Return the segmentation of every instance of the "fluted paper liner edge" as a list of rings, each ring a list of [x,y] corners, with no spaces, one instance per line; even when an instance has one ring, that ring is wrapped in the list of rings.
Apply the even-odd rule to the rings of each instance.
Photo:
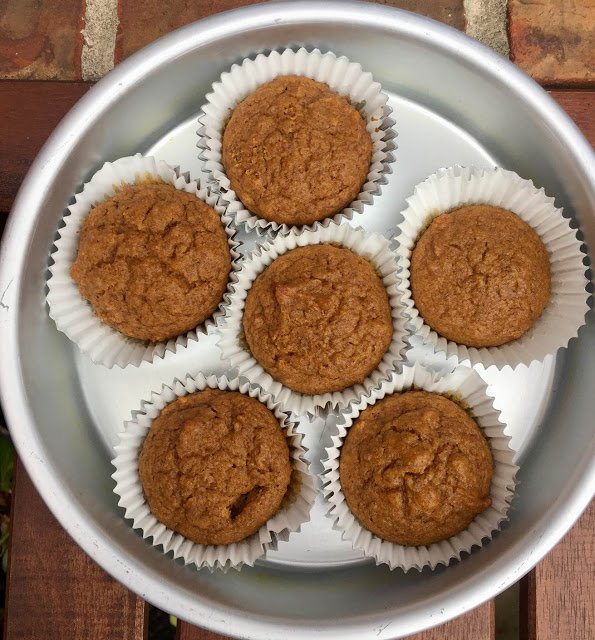
[[[49,307],[49,314],[58,328],[62,332],[96,363],[110,368],[116,365],[123,368],[129,365],[138,366],[145,361],[151,362],[157,357],[163,357],[167,351],[175,351],[186,346],[189,341],[195,341],[224,315],[223,308],[239,269],[240,256],[231,217],[226,211],[226,206],[218,195],[214,193],[201,181],[191,180],[184,174],[179,174],[169,164],[151,157],[138,154],[103,164],[75,197],[75,203],[68,207],[68,212],[62,219],[64,225],[58,229],[58,236],[50,255],[53,263],[49,268],[48,292],[46,297]],[[177,337],[157,343],[148,343],[126,336],[99,319],[88,302],[81,297],[78,287],[71,276],[70,270],[78,251],[80,232],[85,219],[92,208],[115,194],[122,185],[131,184],[148,179],[159,179],[185,192],[192,193],[215,209],[220,216],[228,238],[232,263],[227,289],[215,313],[201,325]]]
[[[395,257],[386,239],[378,234],[366,233],[363,229],[332,223],[326,228],[292,230],[288,235],[279,235],[256,250],[245,260],[225,309],[226,315],[219,327],[219,346],[223,358],[229,361],[232,367],[237,368],[238,374],[267,390],[287,409],[298,415],[313,414],[329,405],[333,408],[344,407],[380,385],[381,381],[388,378],[396,366],[402,361],[407,345],[405,339],[408,334],[401,297]],[[315,395],[305,395],[292,390],[272,378],[251,354],[243,339],[243,312],[248,291],[256,277],[279,256],[297,247],[329,243],[346,247],[370,261],[374,266],[386,289],[390,304],[393,326],[393,335],[390,345],[376,369],[360,384],[341,391]]]
[[[495,365],[499,370],[508,365],[513,368],[522,365],[528,366],[534,361],[542,361],[545,356],[567,346],[570,339],[577,336],[579,328],[585,323],[585,315],[588,310],[588,300],[585,256],[575,230],[543,189],[537,189],[532,182],[501,168],[483,169],[456,166],[440,170],[415,187],[413,195],[409,198],[395,239],[399,265],[402,269],[400,286],[413,332],[438,351],[447,353],[447,357],[456,356],[459,362],[470,361],[471,367],[481,363],[485,368]],[[413,301],[410,283],[410,259],[417,239],[433,217],[463,205],[481,203],[504,208],[514,212],[537,232],[547,249],[550,261],[551,297],[547,307],[528,332],[515,341],[496,347],[476,348],[458,344],[441,336],[425,323]]]
[[[247,210],[232,189],[224,168],[221,155],[223,131],[230,115],[239,102],[261,85],[281,75],[293,75],[304,76],[326,84],[334,91],[349,98],[352,104],[359,108],[366,121],[366,127],[372,139],[372,156],[367,178],[357,198],[338,214],[312,224],[312,228],[345,218],[351,220],[355,213],[362,213],[365,206],[373,203],[373,197],[381,194],[381,185],[386,184],[386,177],[394,160],[395,141],[394,120],[389,117],[392,111],[387,104],[388,97],[382,92],[380,84],[374,81],[371,73],[363,71],[361,65],[350,61],[344,56],[337,57],[333,52],[322,53],[318,48],[308,52],[304,47],[295,51],[290,49],[257,55],[254,59],[246,59],[240,64],[235,64],[215,82],[199,117],[198,142],[200,158],[205,161],[205,168],[228,206],[228,211],[235,216],[237,223],[244,223],[247,228],[262,233],[270,229],[275,232],[287,233],[292,226],[266,220]]]
[[[374,558],[377,564],[387,564],[391,570],[398,568],[405,570],[415,569],[420,570],[427,565],[433,569],[440,564],[447,565],[454,559],[460,560],[462,554],[482,545],[491,538],[505,520],[513,497],[518,468],[513,461],[514,452],[510,447],[510,437],[505,434],[505,425],[498,420],[500,415],[493,405],[493,398],[487,394],[487,386],[476,372],[466,367],[459,367],[449,374],[440,377],[420,365],[405,366],[401,374],[395,374],[376,391],[365,397],[341,416],[332,436],[333,446],[327,448],[327,458],[323,463],[324,470],[321,476],[324,496],[328,504],[327,516],[333,520],[334,528],[342,532],[342,538],[351,542],[354,549],[362,551],[365,556]],[[426,546],[403,546],[382,539],[362,526],[348,508],[341,486],[339,474],[339,463],[341,446],[350,428],[362,411],[387,395],[415,388],[442,394],[454,394],[460,398],[487,438],[493,456],[494,466],[491,488],[492,505],[476,517],[466,530],[446,540]]]
[[[115,449],[116,457],[111,461],[116,470],[112,477],[117,482],[114,491],[119,497],[118,505],[125,510],[125,518],[132,521],[132,528],[142,530],[143,539],[151,538],[153,546],[162,547],[164,553],[171,553],[175,559],[180,558],[187,564],[194,564],[198,568],[219,569],[226,571],[231,568],[239,570],[244,564],[252,565],[270,549],[276,549],[278,541],[288,539],[290,534],[299,531],[302,524],[309,521],[311,508],[316,497],[315,478],[309,473],[301,434],[297,433],[297,424],[289,419],[287,412],[266,393],[243,380],[212,375],[208,377],[200,374],[194,377],[188,375],[183,382],[176,379],[171,386],[163,385],[161,391],[152,393],[150,401],[141,403],[141,409],[126,424]],[[165,406],[177,398],[208,388],[236,391],[257,399],[272,411],[286,433],[295,478],[291,480],[299,492],[253,535],[240,542],[224,545],[202,545],[191,541],[160,523],[151,512],[145,498],[138,473],[138,455],[152,422],[160,413]]]

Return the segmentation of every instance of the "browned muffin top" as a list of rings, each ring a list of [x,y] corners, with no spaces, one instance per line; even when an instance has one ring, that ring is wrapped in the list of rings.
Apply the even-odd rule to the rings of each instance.
[[[279,257],[257,277],[248,293],[243,318],[243,328],[248,345],[254,357],[272,377],[295,391],[307,394],[319,394],[341,390],[363,381],[378,365],[391,342],[393,331],[390,305],[385,287],[370,263],[347,248],[323,244],[297,248]]]
[[[208,319],[218,307],[227,285],[231,264],[231,257],[226,232],[217,212],[192,194],[180,191],[167,183],[146,183],[126,186],[114,196],[94,207],[85,220],[81,232],[77,256],[70,273],[78,286],[82,297],[87,300],[102,321],[126,335],[141,340],[157,342],[185,333]]]
[[[273,413],[259,401],[237,392],[207,389],[178,399],[166,406],[152,424],[139,456],[139,476],[151,511],[157,519],[171,529],[199,544],[228,544],[242,540],[253,534],[279,510],[290,483],[291,467],[286,437]]]
[[[468,205],[436,217],[418,240],[411,258],[411,284],[413,300],[425,322],[439,334],[460,344],[475,347],[498,346],[519,338],[533,325],[548,303],[550,295],[550,267],[547,251],[537,233],[517,215],[504,209],[486,205]]]
[[[333,92],[327,85],[304,77],[281,76],[259,87],[235,108],[225,129],[222,144],[222,161],[232,188],[247,209],[267,220],[292,225],[308,224],[336,214],[356,199],[368,174],[372,152],[372,142],[363,117],[346,99]]]
[[[364,527],[386,540],[408,546],[426,545],[446,539],[466,529],[476,516],[491,505],[490,490],[493,466],[492,456],[486,439],[474,420],[456,403],[440,395],[421,391],[412,391],[388,396],[363,411],[349,430],[340,455],[340,482],[349,508]]]

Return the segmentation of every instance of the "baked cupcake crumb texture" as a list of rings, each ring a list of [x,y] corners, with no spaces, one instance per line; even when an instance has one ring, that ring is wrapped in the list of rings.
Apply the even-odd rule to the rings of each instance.
[[[193,194],[182,191],[166,183],[150,181],[124,187],[114,196],[94,207],[83,223],[77,256],[71,268],[71,274],[83,298],[89,302],[97,316],[104,322],[127,336],[148,342],[157,342],[180,335],[195,328],[211,316],[218,307],[227,286],[231,264],[231,255],[226,231],[217,212]]]
[[[372,142],[363,117],[345,98],[335,93],[325,84],[300,76],[281,76],[259,87],[235,108],[224,131],[222,143],[222,162],[232,188],[247,209],[267,220],[290,225],[310,224],[338,213],[356,199],[366,180],[372,156]]]
[[[414,302],[425,322],[440,335],[457,343],[472,347],[499,346],[519,338],[530,329],[548,304],[551,289],[548,253],[538,234],[516,214],[504,209],[488,205],[473,204],[436,216],[418,240],[411,256],[411,289]]]
[[[148,504],[154,516],[169,528],[198,544],[228,544],[240,541],[257,532],[281,507],[290,482],[292,470],[286,436],[274,414],[259,401],[237,392],[207,389],[178,399],[166,406],[152,424],[139,456],[139,475]]]
[[[328,244],[321,244],[296,248],[275,259],[256,279],[248,292],[243,318],[243,327],[246,341],[253,356],[271,376],[293,390],[306,394],[320,394],[341,390],[362,382],[377,367],[390,345],[393,333],[391,310],[386,289],[370,262],[349,249]]]
[[[473,418],[459,406],[442,395],[421,391],[410,391],[388,396],[363,411],[348,432],[340,453],[339,469],[341,486],[350,510],[364,527],[385,540],[407,546],[428,545],[451,537],[466,529],[475,517],[491,505],[490,492],[493,469],[493,460],[487,440]]]

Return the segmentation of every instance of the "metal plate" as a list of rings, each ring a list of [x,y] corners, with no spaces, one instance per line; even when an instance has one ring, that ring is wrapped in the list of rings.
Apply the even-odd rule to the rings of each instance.
[[[592,319],[562,355],[514,372],[481,371],[511,432],[521,465],[518,490],[506,528],[486,546],[447,568],[405,573],[363,562],[335,533],[316,507],[312,523],[259,566],[225,574],[185,568],[147,543],[124,520],[112,490],[110,459],[115,431],[150,391],[186,373],[222,371],[214,335],[205,336],[181,353],[135,369],[109,371],[93,365],[52,325],[44,301],[44,283],[52,238],[69,199],[104,161],[148,150],[195,173],[200,169],[196,159],[194,118],[211,83],[231,64],[259,51],[291,45],[319,46],[358,61],[389,91],[399,134],[396,164],[380,199],[353,222],[390,236],[412,186],[438,168],[453,163],[500,164],[546,187],[580,226],[586,243],[595,247],[595,166],[592,150],[572,123],[543,90],[505,60],[455,30],[411,14],[368,3],[271,3],[213,17],[170,35],[127,60],[93,88],[69,114],[44,147],[24,183],[5,232],[0,263],[0,389],[5,410],[20,455],[43,498],[76,541],[113,576],[161,608],[220,633],[255,639],[385,640],[411,634],[464,613],[518,580],[561,538],[591,498],[595,485],[595,439],[593,435],[593,396],[595,376],[595,323]],[[319,459],[324,443],[323,425],[302,423],[314,461]],[[447,370],[455,364],[417,347],[413,355],[438,370]]]
[[[392,238],[401,219],[400,212],[416,184],[439,168],[456,164],[489,167],[500,164],[478,141],[448,120],[420,105],[391,93],[389,99],[399,134],[396,162],[380,197],[361,215],[356,215],[351,223]],[[226,373],[213,331],[177,354],[168,353],[164,360],[157,360],[151,365],[144,363],[141,367],[109,370],[96,365],[74,348],[79,381],[89,413],[106,447],[106,456],[113,457],[113,447],[124,418],[139,407],[140,399],[148,398],[151,391],[189,373]],[[478,369],[486,381],[505,422],[515,450],[521,454],[537,430],[548,403],[555,367],[554,358],[549,358],[543,363],[534,363],[532,367],[501,371]],[[324,500],[319,496],[308,524],[288,541],[280,543],[277,551],[269,553],[264,564],[320,570],[347,566],[368,561],[339,535],[325,515]],[[198,158],[196,143],[197,119],[193,116],[175,127],[143,152],[168,162],[195,177],[202,174],[202,163]],[[317,418],[311,422],[302,418],[300,429],[304,434],[309,460],[315,473],[322,471],[321,460],[330,441],[324,419]],[[421,361],[438,371],[452,370],[454,363],[420,344],[410,354],[410,361]],[[266,240],[255,232],[247,233],[242,224],[238,234],[244,255]]]

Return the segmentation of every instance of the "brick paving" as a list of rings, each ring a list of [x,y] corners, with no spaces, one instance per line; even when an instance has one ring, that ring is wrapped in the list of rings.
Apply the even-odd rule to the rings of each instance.
[[[81,78],[81,59],[84,0],[5,0],[0,3],[0,78],[7,79],[62,80],[76,80]]]
[[[185,0],[169,0],[166,4],[160,0],[119,0],[118,12],[120,21],[115,53],[117,63],[159,37],[175,29],[198,19],[223,11],[260,2],[262,0],[212,0],[192,3]],[[443,22],[462,30],[465,25],[463,0],[380,0],[378,3],[416,12]]]
[[[448,24],[461,30],[465,29],[464,0],[378,0],[376,3],[395,7],[420,14]]]
[[[465,0],[464,4],[465,16],[465,30],[467,34],[479,40],[492,48],[505,57],[509,57],[509,45],[507,29],[507,0]]]
[[[188,23],[228,9],[254,4],[257,0],[169,0],[166,4],[160,0],[2,0],[0,4],[0,79],[71,80],[97,80],[120,61],[161,36]],[[377,0],[379,4],[394,6],[430,17],[466,32],[511,59],[542,84],[554,87],[595,87],[595,0]]]
[[[239,7],[257,3],[262,0],[204,0],[193,2],[186,0],[169,0],[165,2],[161,0],[119,0],[118,12],[120,24],[116,41],[115,60],[119,62],[147,44],[171,31],[194,21],[216,13]]]
[[[595,85],[595,0],[509,0],[509,36],[512,60],[541,83],[550,86]]]

